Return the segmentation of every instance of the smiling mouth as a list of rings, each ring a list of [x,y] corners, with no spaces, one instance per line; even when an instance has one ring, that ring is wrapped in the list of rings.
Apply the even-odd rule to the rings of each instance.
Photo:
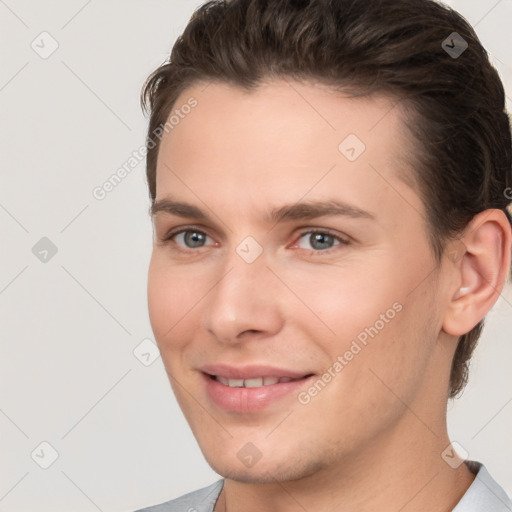
[[[240,379],[226,378],[221,376],[206,374],[209,378],[218,382],[228,387],[237,388],[253,388],[266,386],[270,386],[282,383],[286,383],[294,381],[304,380],[312,376],[314,374],[309,374],[304,376],[295,378],[285,377],[277,377],[271,376],[259,377],[244,379]]]

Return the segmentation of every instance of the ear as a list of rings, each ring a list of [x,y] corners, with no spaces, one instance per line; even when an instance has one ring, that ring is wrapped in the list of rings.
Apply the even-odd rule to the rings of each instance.
[[[449,301],[443,322],[443,330],[450,335],[460,336],[468,332],[481,321],[493,306],[501,293],[510,272],[512,235],[512,230],[509,222],[504,212],[497,209],[488,209],[476,215],[465,229],[464,234],[447,249],[450,267],[449,271],[453,276],[451,287],[449,291]]]

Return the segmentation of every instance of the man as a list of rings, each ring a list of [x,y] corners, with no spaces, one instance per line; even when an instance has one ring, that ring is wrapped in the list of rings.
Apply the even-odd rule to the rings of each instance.
[[[512,181],[510,124],[504,109],[504,90],[473,30],[457,13],[430,0],[328,0],[294,1],[235,0],[209,2],[196,11],[167,61],[148,78],[142,98],[150,113],[147,166],[155,239],[148,280],[148,305],[153,331],[176,397],[209,465],[224,478],[208,487],[144,511],[430,511],[512,511],[510,500],[480,462],[464,460],[447,436],[446,402],[460,393],[466,384],[468,364],[486,315],[500,295],[510,270],[512,237],[509,206]]]

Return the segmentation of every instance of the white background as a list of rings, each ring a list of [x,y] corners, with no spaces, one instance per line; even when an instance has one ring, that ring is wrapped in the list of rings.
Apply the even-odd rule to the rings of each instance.
[[[127,511],[167,500],[219,479],[203,458],[174,399],[160,359],[146,367],[132,353],[144,338],[153,338],[147,312],[146,281],[152,238],[144,161],[137,166],[103,201],[93,198],[92,189],[101,185],[144,144],[146,123],[139,106],[139,92],[145,77],[164,60],[198,2],[190,0],[103,1],[95,0],[52,1],[0,0],[0,234],[0,510],[6,512]],[[463,397],[449,409],[450,435],[468,450],[471,459],[483,461],[497,480],[512,494],[512,384],[512,291],[509,285],[490,315],[473,365],[470,383]],[[510,104],[512,81],[509,27],[512,21],[512,0],[460,1],[451,2],[474,26],[506,84]],[[31,249],[42,237],[48,237],[59,251],[47,263],[40,262]],[[32,41],[51,49],[51,40],[41,43],[37,36],[46,30],[60,46],[45,60],[31,48]],[[46,470],[32,459],[48,462],[52,450],[38,446],[45,440],[58,452],[58,459]]]

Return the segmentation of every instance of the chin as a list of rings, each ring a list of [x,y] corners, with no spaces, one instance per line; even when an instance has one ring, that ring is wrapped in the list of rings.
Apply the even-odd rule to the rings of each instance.
[[[237,457],[207,456],[203,453],[208,464],[215,472],[225,478],[239,482],[245,483],[264,484],[268,483],[285,482],[300,480],[316,473],[324,469],[325,464],[321,462],[306,461],[289,457],[284,462],[270,459],[264,460],[264,456],[256,463],[251,467],[244,467],[244,465]]]
[[[281,480],[281,478],[276,478],[269,473],[253,472],[249,469],[250,470],[241,470],[237,469],[230,472],[221,472],[212,466],[212,469],[217,473],[224,477],[234,481],[242,483],[255,484],[261,484],[274,483]]]

